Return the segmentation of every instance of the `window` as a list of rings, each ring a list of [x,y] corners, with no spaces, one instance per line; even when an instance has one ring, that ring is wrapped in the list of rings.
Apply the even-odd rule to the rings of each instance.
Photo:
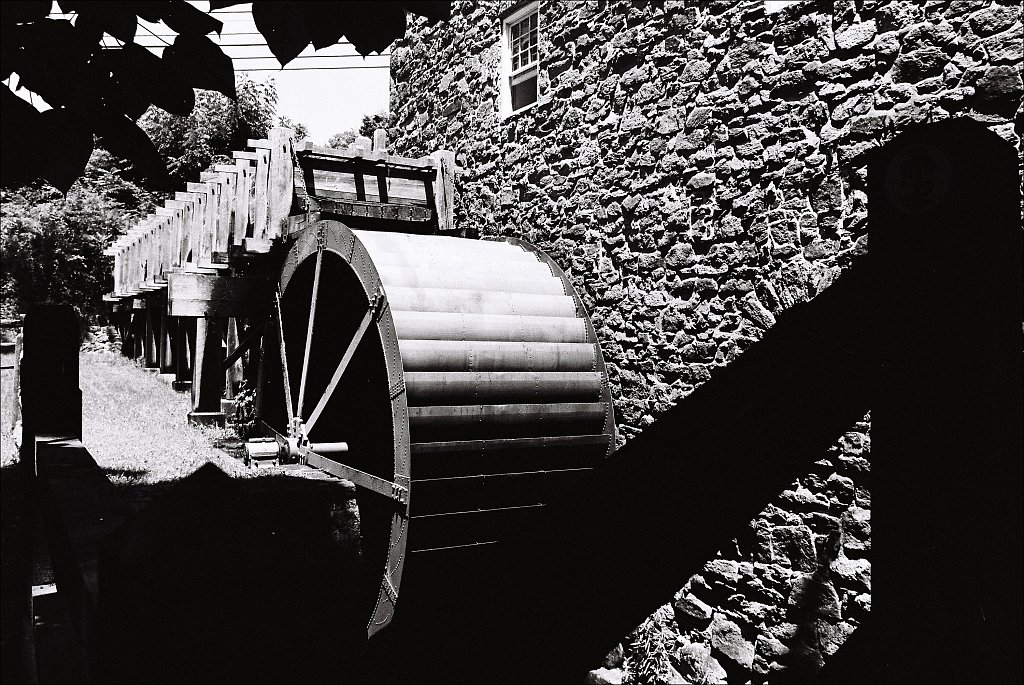
[[[503,19],[503,75],[501,111],[504,118],[532,105],[538,100],[539,30],[539,2],[532,2],[521,7]]]

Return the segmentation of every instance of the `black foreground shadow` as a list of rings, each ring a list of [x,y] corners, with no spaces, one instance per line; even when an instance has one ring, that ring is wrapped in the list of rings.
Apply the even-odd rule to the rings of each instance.
[[[913,128],[874,153],[869,163],[870,254],[812,301],[788,309],[766,336],[591,473],[585,485],[551,507],[535,529],[520,531],[503,551],[475,566],[455,566],[429,581],[442,592],[400,601],[395,628],[369,643],[377,680],[580,682],[610,648],[668,598],[775,495],[819,457],[855,420],[872,411],[873,614],[817,678],[827,682],[995,682],[1021,679],[1022,429],[1022,323],[1024,319],[1018,159],[1013,148],[974,120],[959,119]],[[417,577],[414,560],[409,560],[405,578]]]
[[[212,468],[201,469],[135,515],[107,542],[99,589],[104,679],[117,682],[306,682],[311,681],[580,682],[610,648],[676,591],[679,585],[864,414],[872,411],[873,614],[819,676],[827,682],[996,681],[1020,679],[1021,629],[1022,299],[1019,174],[1014,150],[974,121],[953,120],[918,128],[898,136],[870,161],[871,252],[825,292],[785,312],[764,338],[608,460],[529,528],[508,532],[509,542],[490,553],[428,569],[408,559],[395,624],[367,644],[364,625],[380,579],[379,569],[361,569],[337,524],[348,514],[324,517],[319,484],[284,480],[260,493]]]
[[[278,475],[236,481],[209,464],[157,496],[107,542],[99,599],[104,627],[101,671],[110,682],[298,682],[347,680],[346,668],[355,661],[365,640],[365,626],[353,619],[374,588],[359,564],[358,520],[351,491],[332,483]]]

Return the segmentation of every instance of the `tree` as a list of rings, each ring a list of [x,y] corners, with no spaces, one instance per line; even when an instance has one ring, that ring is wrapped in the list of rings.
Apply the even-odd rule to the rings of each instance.
[[[348,130],[334,134],[328,139],[327,144],[328,147],[341,149],[342,148],[347,148],[350,143],[354,142],[357,136],[361,135],[359,131],[355,129],[348,129]]]
[[[363,115],[362,121],[359,130],[359,135],[365,136],[371,138],[373,137],[375,131],[379,128],[387,128],[390,116],[388,110],[382,110],[375,113]]]
[[[23,313],[32,302],[68,303],[73,305],[84,320],[103,310],[101,296],[110,290],[109,265],[102,252],[112,239],[123,233],[132,222],[153,211],[161,196],[124,179],[121,174],[126,163],[101,148],[95,148],[81,178],[64,194],[50,185],[37,183],[14,190],[0,191],[0,245],[3,257],[0,261],[0,289],[5,305]]]
[[[333,148],[345,148],[359,136],[364,136],[372,139],[375,130],[379,128],[386,128],[389,121],[390,115],[387,110],[382,110],[373,114],[364,114],[360,125],[358,129],[349,129],[332,135],[327,142],[327,146]]]
[[[279,126],[290,128],[294,131],[294,137],[296,141],[298,141],[308,137],[309,133],[308,127],[303,123],[295,121],[290,118],[285,116],[281,116],[279,122]]]
[[[84,170],[94,146],[94,135],[107,150],[131,160],[138,173],[146,175],[152,183],[170,187],[161,156],[136,121],[152,105],[179,117],[189,117],[195,104],[194,88],[214,90],[232,98],[236,95],[233,62],[207,35],[222,30],[222,23],[184,0],[163,0],[159,2],[101,2],[81,0],[58,0],[61,11],[75,14],[73,21],[49,19],[52,4],[47,0],[6,0],[0,4],[0,80],[17,74],[17,86],[37,95],[53,108],[41,113],[6,87],[0,90],[0,146],[8,162],[0,170],[0,181],[4,187],[20,186],[42,176],[62,191],[67,191]],[[404,36],[407,10],[433,21],[450,18],[449,0],[405,0],[388,3],[254,0],[251,8],[256,26],[283,67],[311,44],[317,49],[328,47],[346,36],[361,55],[382,51],[395,39]],[[164,23],[177,36],[160,57],[134,42],[139,19]],[[211,11],[240,2],[210,0]],[[119,47],[104,46],[104,35],[112,36]]]
[[[198,181],[200,172],[205,171],[218,156],[226,156],[229,160],[232,151],[245,148],[248,138],[266,138],[275,116],[277,93],[273,80],[258,84],[245,75],[239,75],[236,81],[236,99],[232,100],[214,91],[196,91],[196,106],[187,117],[178,116],[151,106],[138,122],[155,146],[175,187],[184,187],[185,181]]]

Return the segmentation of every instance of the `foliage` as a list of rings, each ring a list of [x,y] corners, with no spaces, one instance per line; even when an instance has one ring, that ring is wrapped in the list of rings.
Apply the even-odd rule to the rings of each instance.
[[[0,4],[0,80],[17,73],[17,88],[26,88],[53,108],[42,113],[7,88],[0,89],[0,144],[6,157],[0,177],[3,187],[18,187],[42,177],[63,192],[84,172],[97,135],[105,148],[132,161],[137,171],[155,186],[170,184],[163,162],[152,142],[135,122],[152,105],[179,117],[189,116],[195,104],[194,88],[214,90],[232,98],[236,95],[232,60],[207,36],[222,29],[222,23],[184,0],[164,0],[160,2],[101,2],[81,0],[59,0],[60,11],[74,14],[73,20],[48,18],[52,4],[47,0],[7,0]],[[361,55],[382,51],[395,39],[404,36],[407,10],[434,21],[450,17],[449,0],[404,0],[392,3],[281,2],[277,0],[256,0],[251,4],[255,25],[283,67],[311,43],[319,50],[347,37]],[[162,23],[178,35],[160,57],[134,42],[139,19]],[[103,35],[113,36],[119,47],[105,47]],[[239,3],[211,1],[211,10]]]
[[[347,148],[349,144],[355,141],[356,137],[360,135],[359,131],[355,129],[347,129],[347,130],[334,134],[328,139],[327,144],[328,147],[340,149],[343,148]]]
[[[309,137],[309,131],[307,126],[301,122],[295,121],[290,118],[282,115],[279,120],[279,126],[288,128],[293,130],[295,141],[300,141],[305,138]]]
[[[350,143],[354,142],[357,136],[365,136],[372,139],[375,130],[379,128],[387,128],[390,115],[387,110],[382,110],[372,114],[364,114],[359,129],[349,129],[335,134],[331,136],[327,143],[328,147],[335,148],[346,148]]]
[[[121,178],[120,167],[125,163],[99,147],[93,152],[82,177],[71,188],[66,196],[51,186],[39,183],[0,193],[0,245],[2,252],[0,263],[0,289],[6,304],[24,313],[32,302],[71,303],[84,319],[102,310],[101,295],[110,291],[108,259],[101,254],[108,243],[123,232],[131,222],[151,212],[161,197]]]
[[[234,101],[215,91],[197,91],[195,108],[185,117],[172,114],[155,107],[149,107],[138,123],[150,138],[164,162],[168,173],[175,187],[182,188],[187,181],[198,181],[200,172],[206,170],[218,155],[230,156],[233,150],[244,149],[248,138],[266,138],[276,112],[277,92],[273,79],[261,84],[241,74],[236,81],[236,97]]]
[[[359,129],[359,135],[372,138],[375,131],[379,128],[387,128],[390,115],[387,110],[382,110],[373,114],[364,114]]]

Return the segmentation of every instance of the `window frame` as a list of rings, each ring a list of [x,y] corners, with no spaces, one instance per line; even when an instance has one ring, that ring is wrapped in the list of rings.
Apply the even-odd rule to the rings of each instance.
[[[502,60],[500,98],[500,110],[502,120],[535,107],[540,100],[540,41],[541,25],[540,0],[532,0],[517,8],[501,19],[501,50]],[[512,28],[535,13],[537,18],[537,59],[513,71],[512,67],[513,47]],[[532,102],[517,109],[513,109],[512,96],[512,87],[532,77],[537,77],[537,90],[536,97]]]

